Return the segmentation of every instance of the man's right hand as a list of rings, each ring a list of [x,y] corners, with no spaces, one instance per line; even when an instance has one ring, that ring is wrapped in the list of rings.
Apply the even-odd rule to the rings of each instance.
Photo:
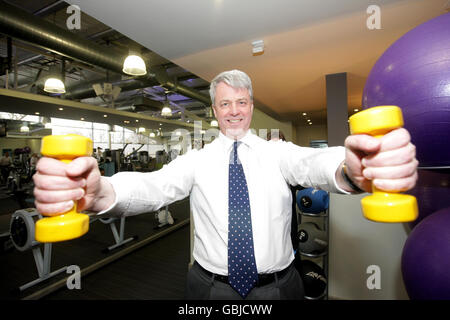
[[[80,157],[67,164],[53,158],[43,157],[38,162],[36,168],[37,172],[33,177],[34,185],[35,206],[40,213],[47,216],[54,216],[68,211],[73,207],[74,201],[78,201],[78,205],[77,209],[79,212],[84,210],[99,211],[107,209],[115,201],[115,194],[110,184],[102,178],[98,166],[96,159],[92,157]]]

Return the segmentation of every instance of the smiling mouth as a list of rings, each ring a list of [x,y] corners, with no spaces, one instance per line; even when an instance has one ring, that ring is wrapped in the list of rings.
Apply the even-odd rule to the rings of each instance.
[[[238,123],[242,121],[242,119],[233,119],[231,120],[227,120],[228,122],[233,123]]]

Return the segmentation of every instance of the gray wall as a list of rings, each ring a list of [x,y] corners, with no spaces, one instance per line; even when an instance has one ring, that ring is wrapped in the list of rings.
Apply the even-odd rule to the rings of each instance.
[[[255,134],[259,135],[261,129],[267,129],[268,133],[272,129],[277,129],[281,130],[284,134],[287,140],[295,143],[296,139],[295,132],[291,122],[281,122],[271,117],[258,109],[254,108],[252,121],[250,128],[255,130]]]
[[[364,218],[361,211],[360,200],[369,194],[347,196],[345,195],[330,194],[329,265],[329,299],[346,299],[355,300],[359,299],[384,300],[408,299],[401,275],[401,253],[409,231],[406,225],[398,223],[393,224],[372,222]],[[376,265],[380,267],[380,289],[367,289],[367,279],[372,275],[367,273],[367,266]]]
[[[26,138],[10,138],[2,137],[4,138],[0,138],[0,154],[3,149],[9,149],[13,150],[17,148],[23,148],[28,146],[31,150],[31,154],[34,153],[40,154],[41,142],[41,138],[32,138],[34,139]]]
[[[327,134],[327,126],[325,125],[310,125],[306,126],[300,126],[296,127],[297,136],[296,143],[297,145],[305,147],[309,147],[310,145],[310,141],[313,140],[326,140],[328,139]]]

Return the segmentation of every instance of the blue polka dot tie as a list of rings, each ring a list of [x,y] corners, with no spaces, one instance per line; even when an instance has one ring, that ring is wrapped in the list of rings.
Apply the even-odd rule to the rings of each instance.
[[[238,142],[234,142],[233,149],[230,159],[229,170],[229,201],[228,244],[228,274],[229,284],[244,298],[248,295],[251,290],[256,284],[258,277],[254,254],[250,205],[247,184],[242,165],[239,161],[237,155]]]

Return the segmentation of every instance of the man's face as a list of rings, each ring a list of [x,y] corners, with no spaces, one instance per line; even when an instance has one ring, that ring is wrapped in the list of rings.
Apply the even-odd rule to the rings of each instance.
[[[215,116],[218,121],[221,133],[233,139],[239,139],[243,137],[249,129],[252,118],[253,108],[253,102],[250,97],[247,89],[243,88],[234,88],[222,82],[220,82],[216,87],[215,103],[214,104],[213,109]]]

